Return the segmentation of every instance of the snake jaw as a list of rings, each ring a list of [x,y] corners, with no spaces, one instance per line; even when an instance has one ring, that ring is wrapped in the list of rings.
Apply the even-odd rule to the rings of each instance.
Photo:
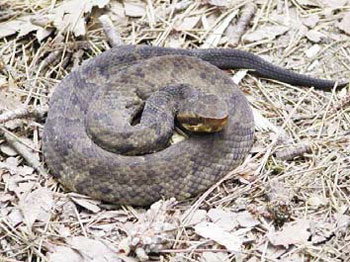
[[[202,117],[198,118],[182,116],[177,117],[180,123],[185,129],[190,131],[193,132],[212,133],[221,131],[226,125],[228,120],[228,116],[224,116],[226,117],[220,119],[212,118],[204,118]]]

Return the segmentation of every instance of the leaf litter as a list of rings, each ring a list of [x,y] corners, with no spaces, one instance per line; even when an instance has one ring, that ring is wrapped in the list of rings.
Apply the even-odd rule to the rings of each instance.
[[[256,78],[244,69],[233,72],[232,77],[249,99],[257,123],[255,144],[250,155],[242,166],[228,175],[201,196],[179,203],[173,199],[159,201],[147,209],[112,206],[65,190],[51,176],[47,176],[40,147],[44,119],[50,95],[58,82],[84,60],[98,54],[114,45],[138,43],[187,48],[226,47],[232,46],[255,53],[278,65],[318,77],[340,80],[350,79],[349,60],[349,1],[312,0],[284,1],[152,1],[78,0],[48,2],[42,1],[5,1],[0,11],[0,120],[0,261],[28,261],[32,259],[44,261],[97,261],[281,261],[329,261],[344,262],[350,260],[350,201],[349,108],[349,89],[330,93],[296,87]],[[29,106],[42,112],[34,115],[24,109]],[[234,31],[236,25],[242,27]]]

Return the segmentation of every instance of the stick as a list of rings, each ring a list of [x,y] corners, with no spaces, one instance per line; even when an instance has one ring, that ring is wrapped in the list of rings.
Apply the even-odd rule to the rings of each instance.
[[[34,149],[29,149],[19,138],[4,128],[2,128],[4,132],[4,136],[9,145],[21,155],[31,167],[32,167],[39,172],[38,173],[44,177],[44,178],[48,178],[49,177],[39,160],[34,157],[33,158],[33,153],[30,151]]]
[[[36,117],[41,118],[48,110],[48,106],[45,106],[35,107],[31,105],[26,105],[28,106],[23,106],[17,109],[0,114],[0,124],[2,124],[10,120],[16,119],[19,118]]]
[[[102,25],[102,26],[110,44],[113,47],[123,45],[123,42],[119,33],[115,28],[113,24],[108,15],[103,15],[99,17],[99,20]]]
[[[245,33],[247,25],[248,25],[252,18],[253,18],[257,8],[255,4],[253,3],[249,3],[244,6],[244,7],[240,18],[236,24],[236,25],[231,24],[229,28],[227,29],[228,43],[233,46],[237,46],[240,40],[242,35]]]

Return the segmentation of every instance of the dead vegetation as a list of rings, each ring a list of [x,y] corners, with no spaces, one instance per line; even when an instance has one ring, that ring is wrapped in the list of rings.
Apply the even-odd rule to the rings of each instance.
[[[318,77],[339,80],[350,80],[350,0],[262,0],[256,1],[226,0],[176,1],[162,0],[152,1],[80,0],[58,1],[37,0],[33,1],[3,0],[0,9],[0,245],[0,261],[10,262],[23,261],[169,261],[333,261],[345,262],[350,260],[350,98],[349,87],[329,93],[302,88],[253,77],[244,70],[229,72],[245,93],[253,107],[257,125],[254,148],[244,164],[197,198],[180,203],[170,200],[157,202],[149,210],[110,206],[77,194],[67,192],[48,174],[40,152],[41,134],[50,95],[58,82],[83,61],[121,43],[154,45],[185,48],[234,47],[252,52],[278,65]]]

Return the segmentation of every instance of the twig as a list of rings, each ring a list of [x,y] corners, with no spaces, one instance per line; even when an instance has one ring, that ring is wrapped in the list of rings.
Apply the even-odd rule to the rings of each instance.
[[[19,153],[26,161],[26,162],[36,170],[37,170],[39,174],[43,176],[44,178],[48,178],[49,177],[39,160],[34,157],[33,158],[33,153],[28,148],[28,147],[21,142],[20,139],[10,132],[8,131],[4,128],[2,128],[4,132],[4,136],[9,145]]]
[[[348,95],[340,100],[340,101],[337,102],[330,111],[331,114],[332,112],[332,114],[337,112],[338,111],[342,109],[344,110],[346,107],[350,105],[350,94]]]
[[[242,35],[245,33],[246,29],[247,26],[253,17],[256,12],[257,6],[253,3],[249,3],[244,6],[244,7],[242,11],[241,17],[235,25],[231,24],[227,29],[228,43],[232,46],[237,46],[240,40]]]
[[[260,153],[255,156],[254,158],[260,157],[260,155],[264,153],[260,166],[256,169],[255,174],[257,175],[262,171],[266,164],[269,157],[270,156],[273,149],[278,143],[280,137],[282,133],[282,131],[280,131],[276,136],[274,139],[266,149]],[[295,113],[297,109],[304,100],[314,89],[315,88],[310,88],[298,102],[290,113],[287,118],[283,124],[281,128],[281,130],[285,130],[284,129],[291,120]]]
[[[28,106],[23,106],[14,110],[6,112],[2,114],[0,114],[0,124],[2,124],[8,121],[19,118],[24,118],[33,117],[42,118],[44,114],[48,112],[48,106],[43,106],[37,107],[30,105],[26,105]]]
[[[4,256],[0,255],[0,262],[20,262],[20,261],[15,259],[3,257]]]
[[[51,65],[59,60],[59,56],[61,55],[62,51],[63,50],[56,50],[48,55],[41,63],[38,71],[40,72],[42,70],[46,70],[46,68],[50,65]]]
[[[115,28],[113,24],[108,15],[103,15],[99,17],[99,20],[102,25],[102,26],[110,44],[112,47],[119,46],[123,44],[123,41],[119,33]]]
[[[279,148],[281,149],[276,150],[274,154],[275,154],[276,158],[283,160],[291,160],[296,157],[298,156],[302,156],[305,153],[311,153],[311,145],[308,143],[304,143],[306,144],[292,145],[286,146]]]

